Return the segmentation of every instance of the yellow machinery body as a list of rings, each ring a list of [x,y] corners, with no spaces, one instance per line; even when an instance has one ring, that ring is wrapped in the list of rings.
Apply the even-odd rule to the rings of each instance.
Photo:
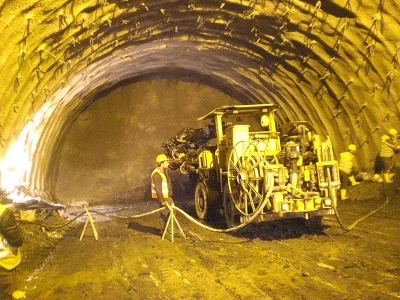
[[[250,221],[262,221],[289,218],[301,218],[322,221],[322,216],[334,214],[334,207],[337,201],[337,192],[340,187],[338,164],[334,157],[329,137],[323,140],[315,132],[313,126],[307,121],[290,122],[277,127],[274,114],[280,109],[276,104],[256,104],[250,105],[224,106],[216,109],[197,120],[212,122],[204,128],[201,136],[205,142],[199,144],[192,152],[176,142],[188,137],[187,133],[169,144],[169,154],[178,152],[180,171],[196,174],[195,206],[198,217],[205,220],[211,209],[223,211],[228,228]],[[194,130],[191,137],[199,135],[199,131]],[[191,145],[195,144],[190,139]],[[183,163],[181,158],[186,158]]]

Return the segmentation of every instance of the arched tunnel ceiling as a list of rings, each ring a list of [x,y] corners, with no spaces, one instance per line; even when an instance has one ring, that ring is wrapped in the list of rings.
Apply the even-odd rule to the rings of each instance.
[[[319,133],[330,135],[336,151],[341,151],[349,141],[360,146],[359,157],[364,169],[371,168],[382,134],[392,127],[399,129],[399,80],[397,75],[399,43],[398,39],[400,10],[395,0],[300,1],[296,0],[282,1],[117,1],[12,1],[0,1],[0,18],[1,54],[0,159],[2,163],[1,183],[27,181],[33,189],[46,190],[54,150],[60,146],[66,133],[81,113],[103,93],[127,83],[163,78],[203,83],[233,97],[242,103],[275,103],[280,105],[279,121],[310,120]],[[12,157],[18,157],[18,164],[12,162]]]

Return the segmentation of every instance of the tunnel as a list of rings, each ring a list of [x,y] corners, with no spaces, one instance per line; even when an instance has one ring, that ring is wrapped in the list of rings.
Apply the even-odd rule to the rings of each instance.
[[[302,120],[311,122],[318,134],[330,137],[336,155],[352,143],[358,147],[357,157],[361,170],[372,171],[382,136],[392,128],[400,129],[399,118],[400,95],[398,74],[400,5],[395,0],[319,0],[184,1],[180,0],[141,1],[127,0],[82,0],[28,1],[0,1],[1,68],[0,89],[0,181],[2,190],[11,191],[17,186],[24,185],[36,196],[49,201],[63,204],[83,200],[94,204],[142,199],[149,195],[149,177],[162,143],[182,128],[203,126],[196,119],[221,105],[270,103],[280,105],[276,120],[280,123]]]

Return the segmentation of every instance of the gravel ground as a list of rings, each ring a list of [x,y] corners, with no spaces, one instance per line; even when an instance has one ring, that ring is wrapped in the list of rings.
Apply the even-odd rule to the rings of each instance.
[[[157,209],[155,202],[139,202],[132,205],[107,208],[97,207],[101,212],[113,212],[114,218],[108,218],[98,214],[93,214],[98,240],[89,224],[81,238],[85,219],[80,218],[66,226],[62,226],[78,215],[82,208],[69,208],[68,214],[44,210],[37,213],[37,222],[51,224],[52,228],[45,228],[33,223],[21,223],[28,236],[22,249],[23,261],[20,266],[21,285],[28,299],[108,299],[296,299],[400,299],[400,243],[399,234],[400,196],[399,189],[400,175],[395,175],[396,182],[389,185],[365,181],[357,186],[349,188],[351,199],[338,203],[338,211],[343,228],[354,227],[349,232],[343,229],[334,216],[324,217],[322,228],[311,228],[296,220],[286,220],[251,224],[240,230],[229,234],[210,231],[191,222],[181,214],[177,213],[177,220],[182,227],[186,238],[176,230],[173,242],[171,233],[161,239],[158,213],[136,218],[129,217]],[[192,199],[176,201],[177,206],[192,215],[194,211]],[[218,220],[207,225],[222,229],[222,222]]]

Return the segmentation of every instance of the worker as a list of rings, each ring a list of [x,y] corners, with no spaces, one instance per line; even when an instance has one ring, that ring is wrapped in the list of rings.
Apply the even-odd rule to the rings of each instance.
[[[0,299],[25,299],[25,293],[19,290],[18,291],[17,276],[16,277],[17,267],[21,261],[21,253],[19,247],[23,245],[24,234],[23,230],[18,225],[13,213],[16,210],[12,204],[0,204]]]
[[[339,166],[339,173],[341,182],[340,195],[341,200],[345,200],[349,198],[347,195],[347,187],[349,183],[353,186],[360,184],[355,178],[353,173],[354,171],[353,164],[354,166],[354,160],[355,154],[357,150],[356,145],[350,144],[345,152],[340,153]]]
[[[388,135],[384,134],[381,139],[381,146],[380,151],[376,159],[375,168],[375,176],[379,176],[378,173],[383,173],[383,181],[386,183],[393,183],[392,178],[395,174],[390,172],[393,166],[393,158],[394,154],[400,150],[400,146],[397,146],[398,135],[398,131],[393,128],[389,130]],[[381,166],[378,169],[377,166]]]
[[[158,199],[160,207],[166,207],[167,205],[174,206],[174,202],[172,198],[172,188],[171,184],[170,179],[167,172],[169,164],[169,160],[165,154],[161,154],[156,157],[157,166],[154,170],[151,175],[151,190],[152,198]],[[167,219],[171,210],[165,209],[160,212],[161,230],[161,234],[164,232]]]

